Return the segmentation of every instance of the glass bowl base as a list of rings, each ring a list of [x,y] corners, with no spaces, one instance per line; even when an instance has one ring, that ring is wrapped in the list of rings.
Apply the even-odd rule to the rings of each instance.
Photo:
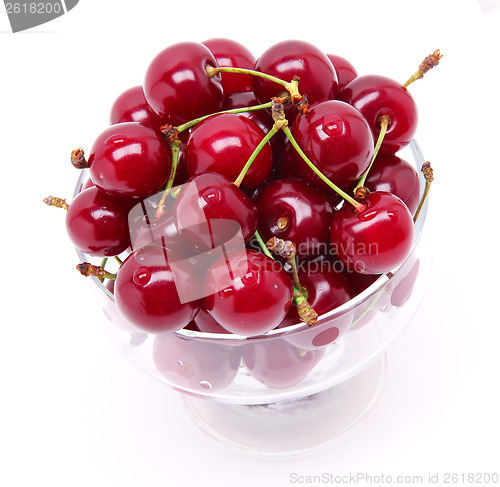
[[[330,446],[343,439],[357,429],[376,407],[384,389],[387,367],[387,354],[381,354],[356,375],[329,389],[300,399],[259,405],[248,405],[228,404],[188,395],[182,395],[186,410],[196,425],[209,436],[225,446],[251,456],[280,457],[292,457],[312,453]]]

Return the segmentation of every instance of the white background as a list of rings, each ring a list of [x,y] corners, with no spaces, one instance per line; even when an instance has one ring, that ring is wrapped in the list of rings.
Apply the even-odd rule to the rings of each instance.
[[[6,15],[0,11],[0,165],[2,230],[0,262],[2,332],[0,336],[0,485],[10,486],[202,486],[290,486],[290,475],[346,474],[350,473],[424,475],[431,473],[500,472],[500,352],[498,237],[499,115],[499,1],[483,2],[484,9],[474,0],[280,2],[256,0],[244,4],[233,1],[175,2],[84,0],[64,17],[24,33],[10,34]],[[75,273],[76,256],[65,233],[63,213],[40,203],[49,194],[70,197],[78,174],[69,163],[69,151],[79,146],[87,148],[106,125],[110,104],[126,88],[141,83],[149,61],[165,46],[182,40],[201,41],[213,37],[230,37],[246,45],[256,56],[273,43],[289,38],[301,38],[350,59],[361,74],[380,73],[404,82],[427,54],[439,47],[444,55],[439,67],[410,87],[420,109],[418,140],[435,171],[428,230],[434,239],[433,275],[419,312],[389,351],[390,365],[387,388],[380,404],[365,424],[342,443],[318,454],[291,460],[256,460],[230,451],[209,440],[186,416],[179,395],[134,369],[109,342],[100,322],[100,311],[93,306],[90,283]]]

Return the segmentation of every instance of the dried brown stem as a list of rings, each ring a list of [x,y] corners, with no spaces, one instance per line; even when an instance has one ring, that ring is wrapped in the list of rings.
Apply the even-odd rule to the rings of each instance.
[[[74,150],[71,153],[71,162],[74,167],[78,169],[82,169],[90,167],[89,166],[88,162],[85,158],[83,148],[79,148]]]

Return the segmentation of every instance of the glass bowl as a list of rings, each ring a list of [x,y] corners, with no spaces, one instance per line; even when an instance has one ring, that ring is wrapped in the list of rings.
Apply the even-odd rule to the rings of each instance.
[[[207,333],[186,329],[173,333],[154,335],[139,331],[125,321],[116,307],[112,292],[96,278],[92,278],[95,284],[96,298],[103,311],[103,321],[112,339],[131,361],[150,376],[182,393],[186,409],[195,423],[216,440],[250,454],[272,456],[298,455],[326,447],[354,430],[373,409],[382,393],[387,365],[385,351],[411,319],[419,304],[425,289],[431,262],[423,232],[428,206],[427,199],[416,224],[414,247],[405,262],[396,269],[382,275],[365,290],[343,305],[319,317],[318,323],[312,327],[302,323],[270,331],[264,335],[247,338],[231,334]],[[419,173],[424,160],[420,147],[414,141],[398,155],[415,165]],[[88,176],[84,170],[77,185],[75,194],[80,191]],[[80,260],[100,264],[94,259],[77,250]],[[426,182],[420,174],[421,195]]]

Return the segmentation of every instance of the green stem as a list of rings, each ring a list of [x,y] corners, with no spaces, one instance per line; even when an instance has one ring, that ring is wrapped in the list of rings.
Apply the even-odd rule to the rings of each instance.
[[[247,74],[264,78],[275,83],[279,84],[288,90],[290,83],[268,74],[254,70],[244,68],[232,67],[219,67],[215,68],[210,66],[207,66],[206,70],[209,76],[212,77],[219,73],[232,73]]]
[[[282,129],[290,141],[292,145],[309,167],[320,179],[339,195],[355,207],[357,211],[361,212],[366,206],[357,201],[352,197],[342,190],[327,178],[314,164],[305,154],[297,143],[287,126],[284,126]]]
[[[263,253],[270,258],[274,260],[275,260],[274,257],[269,250],[266,245],[259,233],[258,230],[256,230],[254,236],[255,240],[256,239],[260,246]]]
[[[363,187],[367,178],[369,172],[379,151],[386,134],[388,128],[391,123],[391,118],[387,115],[382,115],[380,118],[380,132],[375,146],[373,155],[370,163],[368,167],[361,177],[353,192],[356,193],[356,191],[359,187]]]
[[[120,265],[120,267],[123,262],[118,256],[114,256],[114,258],[118,263]]]
[[[169,178],[155,214],[156,219],[157,218],[161,217],[164,212],[164,208],[165,202],[172,188],[175,177],[178,164],[180,149],[180,142],[177,138],[175,141],[170,144],[172,152],[172,164],[170,173]]]
[[[279,128],[276,128],[276,123],[269,132],[265,136],[258,145],[249,158],[242,169],[240,173],[236,179],[233,184],[239,187],[241,184],[246,174],[254,161],[260,152],[270,139],[278,132]]]
[[[244,113],[250,111],[255,111],[264,109],[271,108],[272,102],[267,103],[248,107],[237,108],[228,110],[221,111],[200,117],[187,122],[176,127],[178,134],[188,129],[202,121],[206,119],[215,115],[224,114],[228,113],[233,114]]]

